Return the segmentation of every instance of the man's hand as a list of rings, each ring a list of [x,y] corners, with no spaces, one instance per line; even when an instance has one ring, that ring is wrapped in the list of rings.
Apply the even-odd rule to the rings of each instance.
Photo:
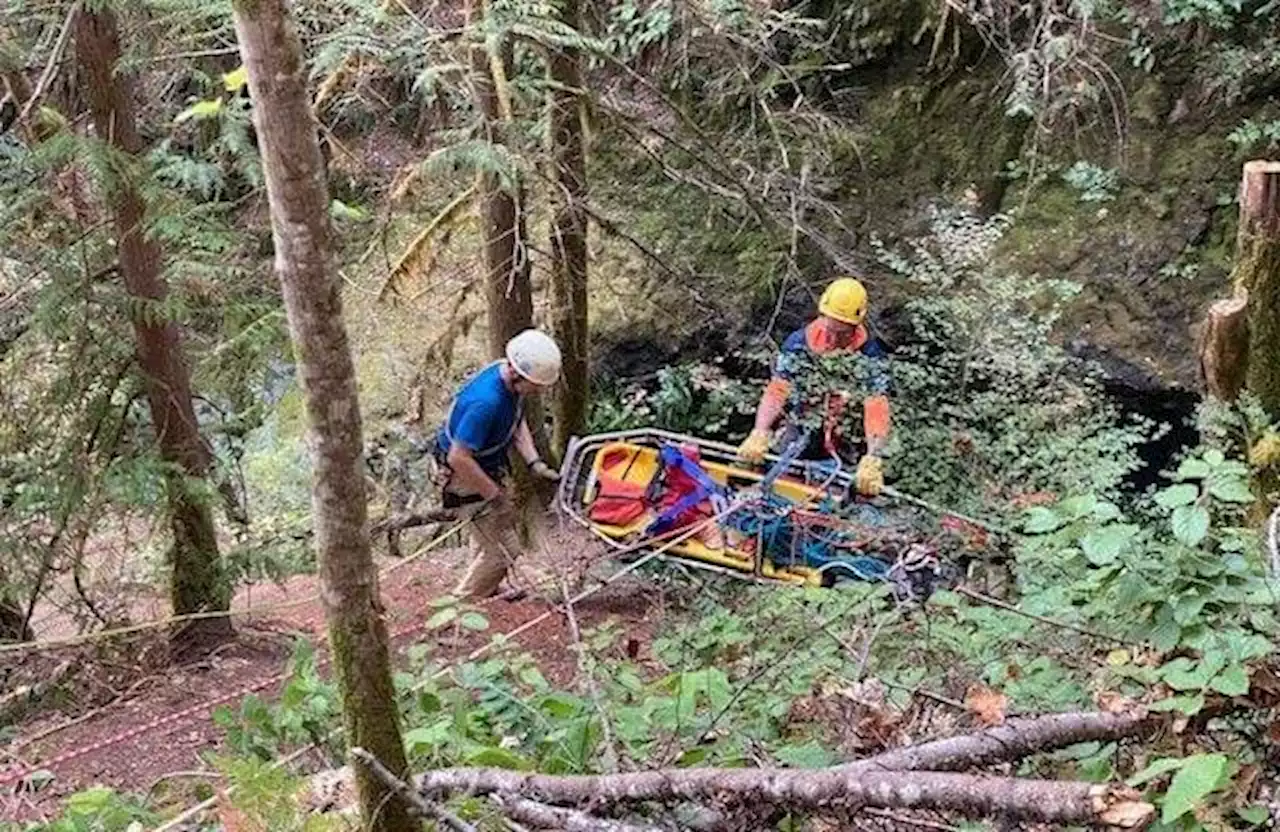
[[[749,462],[756,463],[761,462],[768,450],[770,438],[768,432],[756,429],[752,431],[746,439],[739,447],[737,453],[739,458]]]
[[[561,479],[559,472],[552,468],[541,459],[537,459],[530,464],[530,469],[533,474],[542,479],[552,482],[557,482]]]
[[[877,456],[866,454],[860,459],[856,473],[856,487],[859,494],[866,496],[876,496],[880,494],[884,486],[883,467],[882,460]]]

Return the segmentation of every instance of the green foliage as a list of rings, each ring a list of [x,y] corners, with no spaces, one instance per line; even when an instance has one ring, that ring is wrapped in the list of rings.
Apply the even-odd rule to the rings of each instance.
[[[754,412],[759,390],[757,384],[728,376],[717,361],[709,364],[689,363],[659,369],[656,374],[656,388],[651,389],[639,382],[603,388],[594,397],[589,418],[589,429],[593,432],[619,430],[645,426],[658,426],[668,430],[710,437],[723,435],[735,417],[741,418]]]
[[[159,821],[158,816],[136,797],[121,794],[112,789],[98,786],[74,793],[67,798],[63,804],[60,817],[48,823],[30,824],[24,828],[24,832],[116,832],[140,832],[144,829],[151,828]]]
[[[1106,399],[1091,367],[1071,357],[1051,334],[1064,306],[1079,290],[1074,284],[1057,280],[1031,281],[996,268],[992,252],[1009,225],[1005,217],[984,221],[953,211],[936,211],[930,237],[911,242],[909,257],[881,248],[881,258],[897,275],[911,295],[905,306],[912,339],[891,354],[895,438],[889,464],[900,488],[962,511],[1002,510],[1017,495],[1041,491],[1060,493],[1082,489],[1110,494],[1137,464],[1134,448],[1148,433],[1144,424],[1125,424]],[[850,422],[845,435],[860,437],[860,426]]]
[[[305,781],[274,765],[272,761],[249,757],[217,759],[217,768],[226,775],[228,786],[234,790],[227,801],[243,815],[246,821],[260,828],[288,832],[322,832],[347,828],[341,819],[337,817],[306,813],[301,798],[305,788]]]
[[[329,736],[331,730],[340,723],[340,707],[335,683],[320,679],[315,666],[314,650],[308,641],[298,641],[290,664],[290,674],[278,701],[268,704],[253,694],[242,700],[238,714],[228,706],[219,706],[213,714],[214,722],[226,731],[228,746],[238,754],[270,763],[290,746],[306,743],[314,743],[335,752],[341,747],[341,738],[335,740]]]
[[[1274,119],[1266,121],[1256,121],[1247,117],[1227,136],[1228,140],[1236,147],[1238,152],[1243,155],[1260,151],[1273,151],[1280,148],[1280,119]]]
[[[1088,203],[1113,201],[1118,185],[1118,172],[1113,169],[1104,169],[1083,160],[1078,160],[1062,174],[1063,181],[1079,192],[1081,202]]]

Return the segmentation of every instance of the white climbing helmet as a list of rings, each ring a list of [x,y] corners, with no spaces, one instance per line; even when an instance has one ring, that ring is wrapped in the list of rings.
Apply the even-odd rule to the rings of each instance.
[[[546,334],[536,329],[527,329],[512,338],[506,345],[506,356],[515,371],[522,377],[540,386],[551,386],[558,380],[561,369],[561,352],[554,340]]]

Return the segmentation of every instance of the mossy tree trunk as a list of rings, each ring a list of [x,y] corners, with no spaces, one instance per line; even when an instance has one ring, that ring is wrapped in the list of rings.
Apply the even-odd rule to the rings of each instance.
[[[210,507],[202,495],[212,463],[211,452],[201,436],[193,407],[189,373],[177,324],[164,318],[163,305],[168,294],[159,245],[146,235],[146,207],[136,183],[141,174],[144,147],[135,122],[133,74],[117,67],[121,52],[117,21],[110,6],[95,4],[78,12],[74,25],[76,52],[96,132],[119,155],[118,180],[103,184],[113,210],[119,263],[128,295],[134,300],[132,315],[139,362],[162,457],[175,470],[167,478],[167,497],[173,535],[171,591],[174,611],[179,614],[228,610],[231,594],[220,559]],[[178,632],[179,643],[192,644],[210,637],[220,638],[231,632],[230,619],[223,617],[192,621]]]
[[[553,448],[558,455],[563,453],[571,436],[584,432],[589,392],[587,246],[587,232],[585,155],[582,122],[582,81],[579,51],[566,46],[553,50],[549,57],[550,92],[548,117],[552,166],[552,199],[554,207],[551,230],[552,276],[552,327],[563,354],[563,375],[554,407]],[[580,0],[560,0],[560,20],[575,31],[581,28]]]
[[[527,245],[527,226],[524,208],[524,185],[517,169],[503,170],[482,170],[477,174],[484,252],[489,354],[496,359],[505,356],[505,344],[518,333],[532,326],[533,310],[530,251]],[[481,120],[481,134],[492,145],[505,145],[512,120],[512,101],[508,81],[511,63],[510,43],[493,46],[478,43],[470,48],[471,76],[476,107]],[[540,485],[531,478],[523,466],[518,464],[513,467],[515,499],[526,519],[521,528],[522,539],[528,543],[530,532],[526,511]],[[537,446],[544,454],[547,447],[543,405],[535,396],[526,402],[525,415]],[[479,26],[485,12],[483,3],[467,3],[466,14],[469,24]]]
[[[362,428],[353,363],[344,321],[340,283],[330,263],[329,198],[299,40],[285,0],[238,0],[233,5],[234,21],[253,104],[252,112],[261,150],[270,208],[277,274],[280,280],[299,369],[313,463],[312,507],[321,583],[329,640],[342,696],[347,744],[368,749],[391,771],[403,776],[407,770],[390,667],[388,641],[366,523],[367,497],[362,469]],[[365,828],[403,832],[420,829],[405,804],[364,768],[355,769]]]
[[[1240,190],[1240,209],[1236,260],[1233,276],[1235,286],[1247,293],[1249,345],[1246,378],[1247,388],[1258,397],[1273,419],[1280,419],[1280,162],[1252,161],[1245,165]]]
[[[1009,183],[1008,166],[1021,157],[1026,135],[1034,120],[1028,115],[1004,116],[1001,120],[999,136],[990,164],[991,168],[988,178],[978,187],[978,213],[985,218],[992,217],[1002,209]]]

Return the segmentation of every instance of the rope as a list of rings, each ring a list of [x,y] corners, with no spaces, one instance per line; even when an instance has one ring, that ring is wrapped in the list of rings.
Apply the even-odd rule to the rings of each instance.
[[[720,515],[712,516],[689,527],[667,543],[624,567],[597,585],[579,593],[566,603],[575,604],[597,592],[655,558],[674,546],[695,535],[712,523],[716,523],[729,513],[740,507],[740,502],[734,502]],[[461,662],[471,662],[483,656],[500,644],[505,645],[513,638],[554,615],[560,614],[562,608],[557,606],[533,618],[479,647],[463,658]],[[215,807],[220,799],[235,792],[234,784],[223,793],[192,806],[150,832],[172,832],[206,811]],[[315,743],[308,744],[273,762],[270,768],[277,769],[296,761],[315,748],[317,744],[328,740],[336,734],[338,729],[334,729]],[[420,680],[408,688],[407,693],[415,693],[454,670],[451,664]],[[634,548],[641,548],[653,540],[648,539],[637,544]]]
[[[0,644],[0,656],[8,654],[34,652],[79,645],[164,627],[183,622],[264,614],[305,605],[321,599],[321,592],[316,592],[303,598],[232,610],[182,614],[120,627],[56,639],[50,639],[42,641]],[[405,558],[378,572],[380,579],[415,561],[438,546],[468,523],[470,518],[464,518]]]

